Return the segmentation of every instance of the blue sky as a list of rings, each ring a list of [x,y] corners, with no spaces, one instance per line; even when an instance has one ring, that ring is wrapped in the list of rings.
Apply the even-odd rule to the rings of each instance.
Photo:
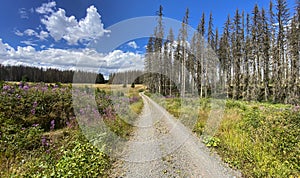
[[[89,70],[94,70],[97,65],[101,68],[101,72],[107,74],[113,70],[126,69],[142,68],[145,40],[130,39],[124,44],[116,49],[104,54],[94,49],[90,45],[92,41],[101,41],[102,38],[109,38],[113,32],[105,29],[121,21],[132,18],[144,16],[154,16],[160,4],[164,7],[164,16],[181,21],[188,6],[190,13],[189,24],[196,29],[203,11],[206,15],[207,22],[209,13],[212,12],[214,20],[214,27],[221,30],[228,14],[233,14],[237,8],[246,12],[251,13],[255,3],[262,7],[268,8],[269,0],[254,1],[250,0],[190,0],[186,1],[178,0],[146,0],[142,1],[138,0],[99,0],[95,1],[87,0],[58,0],[60,1],[44,0],[40,1],[34,0],[1,0],[0,13],[0,63],[7,65],[25,65],[49,67],[55,67],[65,69],[73,69],[74,66],[81,64]],[[288,0],[289,8],[293,8],[296,0]],[[136,63],[135,67],[129,66]],[[134,25],[129,28],[135,28]]]

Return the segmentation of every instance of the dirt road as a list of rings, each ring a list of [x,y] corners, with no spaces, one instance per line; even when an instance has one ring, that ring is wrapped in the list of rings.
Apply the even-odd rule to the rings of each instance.
[[[190,131],[170,115],[167,111],[152,100],[143,94],[141,94],[144,102],[144,108],[142,113],[136,124],[136,129],[130,141],[126,145],[121,157],[115,164],[110,176],[111,177],[128,177],[132,178],[139,177],[189,177],[193,177],[197,178],[202,177],[223,177],[240,177],[241,175],[225,166],[220,160],[217,155],[211,153],[201,141]]]

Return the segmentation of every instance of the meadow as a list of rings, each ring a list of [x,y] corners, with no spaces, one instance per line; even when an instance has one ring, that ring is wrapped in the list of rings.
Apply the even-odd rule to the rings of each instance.
[[[106,177],[114,159],[108,154],[112,146],[105,142],[106,136],[101,133],[102,137],[97,140],[97,145],[86,137],[82,130],[83,126],[78,123],[72,101],[72,92],[79,94],[83,97],[88,93],[89,88],[82,84],[74,90],[71,85],[37,83],[15,82],[0,82],[0,177],[51,177],[55,176],[60,177]],[[96,119],[98,117],[103,119],[107,127],[117,135],[125,139],[128,138],[133,129],[131,125],[125,121],[134,122],[143,106],[142,100],[138,94],[138,90],[143,86],[138,86],[134,88],[124,88],[119,91],[117,86],[101,85],[94,85],[94,95],[97,106],[97,110],[89,111]],[[127,107],[122,114],[118,114],[115,106],[117,101],[122,101],[124,100],[129,103]],[[86,114],[88,109],[79,111]],[[103,149],[99,148],[99,144],[103,146]],[[91,124],[88,120],[86,124]]]

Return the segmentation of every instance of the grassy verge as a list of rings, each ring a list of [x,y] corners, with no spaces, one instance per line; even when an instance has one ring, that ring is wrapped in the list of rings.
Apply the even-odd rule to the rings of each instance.
[[[242,170],[245,176],[260,177],[300,177],[300,144],[299,140],[300,126],[300,112],[298,107],[278,104],[248,103],[236,101],[228,101],[226,114],[217,136],[221,141],[217,150],[223,157],[226,162],[235,167]]]
[[[300,130],[300,107],[280,104],[275,104],[227,100],[223,119],[218,130],[214,136],[204,141],[207,146],[211,147],[217,151],[224,161],[228,163],[233,168],[241,170],[245,177],[300,177],[300,140],[299,136]],[[160,99],[152,94],[152,97],[163,106],[172,114],[176,117],[183,115],[189,115],[184,119],[188,119],[194,116],[196,112],[190,109],[188,110],[181,105],[182,100],[175,98],[168,98]],[[192,130],[200,136],[203,132],[211,110],[209,99],[199,99],[200,107],[198,110],[198,119]]]

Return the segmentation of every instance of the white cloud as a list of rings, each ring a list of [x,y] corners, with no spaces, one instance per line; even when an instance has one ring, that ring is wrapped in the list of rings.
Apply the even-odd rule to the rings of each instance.
[[[28,19],[29,18],[27,10],[24,8],[20,8],[18,11],[20,15],[20,18],[24,19]]]
[[[135,41],[132,41],[127,44],[127,45],[131,47],[132,48],[136,49],[139,48],[136,43]]]
[[[20,42],[29,46],[36,46],[38,45],[29,40],[25,40]]]
[[[34,30],[30,29],[28,29],[24,31],[24,35],[25,34],[29,36],[36,36],[37,34]]]
[[[32,37],[36,37],[40,39],[40,40],[44,40],[49,36],[48,32],[42,30],[41,32],[40,30],[40,33],[37,32],[32,29],[26,29],[23,33],[18,30],[15,31],[15,34],[18,36],[22,36],[26,35]]]
[[[0,40],[0,53],[1,55],[0,56],[3,57],[4,57],[8,54],[14,51],[14,50],[11,46],[6,43],[3,43],[1,37]]]
[[[15,33],[17,36],[23,36],[24,34],[18,30],[16,30]]]
[[[63,38],[66,38],[69,34],[70,36],[69,32],[72,28],[76,26],[77,23],[75,18],[74,16],[68,17],[65,16],[65,12],[63,9],[59,9],[58,11],[54,13],[50,16],[45,19],[42,19],[42,23],[46,26],[47,30],[49,31],[51,36],[57,41]]]
[[[65,10],[60,8],[56,11],[51,13],[50,15],[46,15],[41,21],[45,26],[51,36],[57,41],[63,39],[67,41],[71,45],[78,44],[78,41],[82,43],[87,42],[91,40],[97,39],[104,35],[105,33],[109,33],[110,31],[104,29],[104,25],[101,21],[101,17],[97,10],[95,6],[91,6],[87,10],[86,9],[87,13],[86,17],[78,21],[74,16],[67,17]]]
[[[50,35],[55,41],[66,40],[68,44],[72,45],[76,45],[80,43],[84,45],[88,45],[92,41],[97,40],[104,35],[109,33],[110,31],[104,29],[104,25],[101,21],[101,16],[97,11],[96,7],[92,6],[86,9],[86,16],[78,21],[75,16],[66,16],[65,10],[60,8],[56,9],[56,1],[51,2],[42,4],[42,6],[35,9],[36,13],[42,14],[41,22],[42,24],[36,29],[27,29],[22,32],[18,30],[15,30],[15,34],[18,36],[26,36],[31,38],[28,40],[24,40],[20,43],[26,44],[31,46],[35,45],[32,42],[33,40],[38,41],[34,38],[37,38],[42,41],[47,39]],[[30,12],[34,10],[34,9],[27,10],[22,8],[19,12],[25,13]]]
[[[36,8],[36,12],[42,14],[46,14],[55,12],[54,11],[53,9],[56,5],[56,3],[57,2],[53,1],[48,3],[43,3],[41,7]]]
[[[46,40],[44,39],[48,38],[49,35],[48,32],[44,31],[41,31],[39,35],[37,37],[41,40]]]
[[[16,50],[9,45],[2,42],[2,39],[0,39],[0,64],[5,65],[20,65],[40,67],[49,67],[61,69],[68,69],[75,68],[88,71],[99,71],[107,77],[111,72],[131,70],[137,69],[142,70],[144,63],[143,61],[144,55],[131,52],[125,52],[118,50],[113,51],[107,54],[100,53],[92,49],[87,48],[78,50],[64,49],[58,49],[52,48],[46,49],[39,51],[35,50],[32,46],[21,47],[17,47]]]

